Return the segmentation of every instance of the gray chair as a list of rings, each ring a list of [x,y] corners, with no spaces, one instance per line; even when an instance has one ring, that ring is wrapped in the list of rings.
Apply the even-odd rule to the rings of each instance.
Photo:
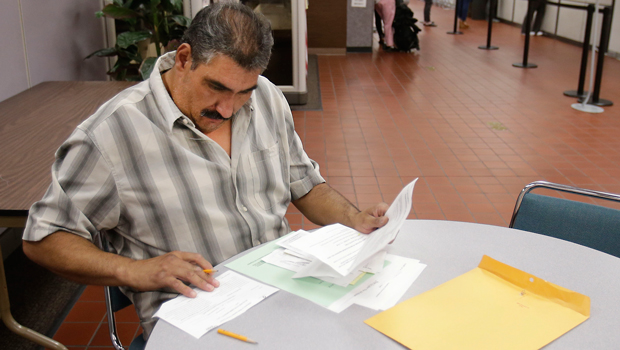
[[[620,195],[585,189],[542,181],[536,181],[525,186],[517,199],[509,227],[545,235],[569,241],[601,251],[620,258],[620,210],[592,204],[530,193],[533,189],[540,188],[550,189],[573,194],[581,195],[587,198],[596,198],[608,200],[620,203]]]
[[[112,286],[104,286],[104,289],[106,305],[109,333],[112,344],[116,350],[125,350],[125,348],[120,341],[117,331],[115,313],[133,304],[120,290],[118,287]],[[129,347],[129,350],[142,350],[145,348],[146,342],[141,334],[134,338]],[[99,245],[102,250],[108,251],[108,244],[106,239],[100,235],[99,240]]]

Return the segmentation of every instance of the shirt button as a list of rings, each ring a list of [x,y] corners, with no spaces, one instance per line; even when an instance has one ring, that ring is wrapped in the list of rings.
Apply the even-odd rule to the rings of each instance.
[[[247,207],[243,206],[242,209],[245,213],[246,212],[248,211]]]

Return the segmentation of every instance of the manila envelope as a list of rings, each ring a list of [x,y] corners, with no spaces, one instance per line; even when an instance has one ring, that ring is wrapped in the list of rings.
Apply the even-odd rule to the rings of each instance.
[[[589,318],[590,312],[590,298],[556,285],[497,261],[484,255],[478,267],[433,289],[405,301],[366,320],[367,324],[410,349],[538,349],[551,342]]]

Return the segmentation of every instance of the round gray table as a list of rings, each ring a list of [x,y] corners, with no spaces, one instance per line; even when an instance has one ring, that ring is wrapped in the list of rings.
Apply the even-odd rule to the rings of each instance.
[[[398,255],[417,259],[428,265],[401,300],[405,300],[433,288],[478,266],[483,254],[561,286],[591,297],[591,315],[589,319],[550,344],[544,349],[617,349],[620,345],[620,259],[598,251],[568,242],[528,232],[488,225],[446,221],[422,220],[407,220],[388,252]],[[317,349],[404,349],[406,348],[362,322],[379,312],[355,305],[339,314],[334,313],[307,300],[284,291],[280,291],[221,327],[256,340],[260,344],[250,344],[217,334],[214,329],[198,340],[160,319],[146,346],[146,350],[169,349]],[[224,263],[217,266],[220,274],[226,270]]]

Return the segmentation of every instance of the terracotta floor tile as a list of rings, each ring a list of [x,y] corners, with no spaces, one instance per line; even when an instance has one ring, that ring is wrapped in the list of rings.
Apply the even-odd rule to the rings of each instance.
[[[290,225],[301,225],[302,223],[302,214],[300,213],[298,214],[286,214],[285,216]]]
[[[355,189],[355,193],[358,194],[372,194],[381,193],[381,192],[378,185],[374,184],[375,185],[360,185],[356,184],[354,187]]]
[[[89,302],[78,301],[74,306],[65,319],[65,322],[101,322],[106,313],[106,306],[104,301],[96,302],[98,301],[93,302],[87,301]]]
[[[81,322],[80,323],[64,322],[55,334],[53,338],[62,344],[68,346],[72,345],[83,346],[88,345],[95,332],[99,326],[99,322],[93,322],[89,323]]]
[[[475,218],[470,214],[466,212],[446,212],[445,215],[446,220],[452,221],[471,222],[476,222]]]
[[[351,170],[349,169],[330,169],[326,172],[330,175],[328,176],[351,176]],[[357,174],[360,171],[356,171]]]
[[[416,213],[416,217],[417,219],[428,220],[445,220],[446,218],[444,214],[440,212],[424,212],[422,213]]]
[[[483,202],[477,203],[473,202],[471,203],[467,203],[467,206],[471,212],[475,214],[480,213],[495,213],[496,211],[495,207],[490,203],[488,202]]]
[[[104,290],[102,286],[87,286],[82,294],[79,299],[79,301],[105,301]]]
[[[500,215],[496,213],[473,213],[474,217],[476,220],[476,222],[486,224],[498,226],[507,226],[508,222]]]

